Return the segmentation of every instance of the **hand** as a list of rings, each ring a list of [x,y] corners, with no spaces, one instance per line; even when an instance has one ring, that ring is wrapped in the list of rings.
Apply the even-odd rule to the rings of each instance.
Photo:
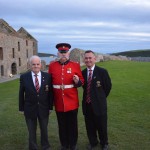
[[[75,84],[78,84],[79,80],[79,77],[76,75],[73,76],[73,82],[74,80]]]

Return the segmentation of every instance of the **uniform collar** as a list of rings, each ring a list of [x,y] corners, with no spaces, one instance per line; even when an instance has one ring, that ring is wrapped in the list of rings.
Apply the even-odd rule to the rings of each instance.
[[[62,63],[59,61],[58,60],[59,64],[64,65],[68,64],[70,60],[68,59],[67,61]]]

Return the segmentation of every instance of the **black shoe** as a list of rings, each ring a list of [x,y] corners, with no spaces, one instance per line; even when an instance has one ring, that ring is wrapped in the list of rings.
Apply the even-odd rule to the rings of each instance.
[[[88,146],[87,144],[87,150],[94,150],[94,148],[99,144],[97,144],[93,146],[89,144]]]
[[[78,150],[77,145],[73,146],[72,147],[71,145],[70,150]]]
[[[108,150],[108,145],[107,144],[102,146],[102,150]]]
[[[69,148],[62,146],[61,146],[60,150],[67,150]]]
[[[49,148],[45,149],[46,150],[51,150],[50,146]]]

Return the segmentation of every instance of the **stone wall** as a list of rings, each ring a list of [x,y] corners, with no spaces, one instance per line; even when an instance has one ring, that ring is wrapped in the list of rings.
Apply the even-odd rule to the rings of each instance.
[[[85,50],[83,50],[75,48],[76,49],[72,49],[70,53],[70,59],[79,63],[80,63],[81,66],[84,65],[84,56]],[[101,54],[95,53],[96,55],[96,62],[104,61],[103,55]]]
[[[137,61],[146,62],[150,62],[150,57],[130,57],[130,60],[133,61]]]
[[[28,60],[32,55],[36,55],[37,53],[37,42],[35,39],[26,37],[21,37],[21,33],[18,34],[18,33],[9,26],[8,25],[7,23],[0,20],[0,60],[0,78],[3,77],[9,77],[12,75],[19,74],[26,71],[28,68]]]
[[[73,61],[80,63],[80,65],[83,65],[83,59],[84,51],[80,49],[74,48],[76,49],[71,50],[70,53],[70,59]]]
[[[11,74],[13,74],[12,71],[12,65],[13,63],[16,64],[16,72],[15,74],[18,74],[25,71],[27,68],[27,62],[29,58],[33,55],[34,55],[33,50],[33,42],[32,40],[28,40],[28,46],[26,46],[26,39],[22,39],[18,37],[13,36],[0,33],[0,47],[2,48],[3,52],[3,60],[0,60],[0,65],[4,67],[4,76],[8,77]],[[18,40],[20,43],[20,50],[18,50]],[[14,52],[14,57],[13,54],[13,50]],[[19,63],[20,60],[20,65]],[[1,77],[1,73],[0,75]]]
[[[74,61],[79,62],[81,66],[84,65],[84,61],[83,57],[84,59],[84,54],[85,50],[83,50],[75,48],[76,49],[71,50],[70,55],[70,59]],[[125,56],[119,56],[107,55],[96,53],[95,52],[96,58],[96,62],[99,62],[111,60],[130,60],[130,58],[128,58]]]

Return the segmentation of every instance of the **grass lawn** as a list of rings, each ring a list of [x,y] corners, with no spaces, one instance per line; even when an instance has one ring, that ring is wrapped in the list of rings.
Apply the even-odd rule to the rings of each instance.
[[[110,94],[108,98],[108,130],[109,142],[111,150],[150,150],[150,76],[150,63],[148,62],[117,61],[109,61],[107,62],[101,62],[96,64],[107,69],[109,73],[112,80],[112,89]],[[18,99],[19,79],[3,83],[0,83],[0,150],[28,150],[28,136],[27,129],[23,115],[19,114],[18,109]],[[52,146],[52,150],[57,150],[59,146],[59,142],[57,122],[55,114],[55,111],[53,111],[49,119],[49,140]],[[86,150],[86,146],[88,141],[85,128],[84,119],[82,114],[81,105],[80,106],[78,116],[79,135],[78,142],[78,146],[80,150]],[[82,99],[82,88],[79,88],[79,91],[80,103]],[[40,133],[38,128],[37,135],[37,138],[40,146]]]

